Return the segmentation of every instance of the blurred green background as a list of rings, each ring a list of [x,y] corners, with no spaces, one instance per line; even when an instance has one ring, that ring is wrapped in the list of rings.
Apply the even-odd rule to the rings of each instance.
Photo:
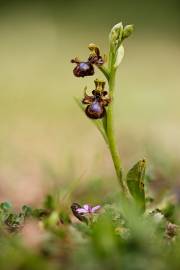
[[[97,77],[103,78],[98,71],[94,77],[79,79],[72,76],[73,65],[69,61],[76,56],[86,60],[88,53],[87,45],[92,41],[101,47],[101,53],[107,53],[108,47],[108,35],[112,26],[121,20],[125,24],[135,24],[135,31],[132,37],[125,41],[125,57],[118,72],[115,111],[117,134],[119,146],[125,168],[129,167],[139,159],[143,157],[148,159],[149,169],[162,182],[174,189],[178,186],[180,153],[180,51],[180,4],[179,0],[137,1],[101,1],[17,1],[0,1],[0,200],[9,199],[17,205],[39,201],[46,190],[50,187],[54,180],[67,184],[75,179],[79,179],[80,184],[93,179],[102,179],[106,182],[112,183],[111,178],[115,178],[111,159],[104,143],[98,132],[83,114],[74,101],[74,97],[82,97],[85,84],[91,91],[94,86],[93,80]],[[110,190],[115,190],[114,186],[109,186]]]

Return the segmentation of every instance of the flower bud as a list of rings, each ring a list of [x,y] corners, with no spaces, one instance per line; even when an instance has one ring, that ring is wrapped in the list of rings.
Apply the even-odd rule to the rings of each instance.
[[[125,25],[123,32],[123,36],[122,34],[123,39],[127,38],[131,35],[134,30],[134,26],[132,25],[127,25],[126,27]]]
[[[120,23],[116,24],[112,29],[109,36],[111,46],[114,47],[114,48],[116,51],[119,47],[122,40],[123,32],[123,25],[121,21]]]

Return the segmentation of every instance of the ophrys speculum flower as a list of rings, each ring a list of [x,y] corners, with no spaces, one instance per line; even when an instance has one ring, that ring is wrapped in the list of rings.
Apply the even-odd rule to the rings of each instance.
[[[97,79],[93,82],[95,82],[96,89],[92,91],[92,95],[91,96],[87,95],[86,90],[84,97],[82,101],[83,104],[88,104],[88,105],[85,110],[86,114],[89,118],[95,119],[99,119],[104,117],[106,113],[106,111],[105,107],[110,103],[111,99],[109,97],[105,97],[108,95],[108,92],[104,90],[105,82]]]
[[[85,61],[80,61],[77,57],[71,60],[71,63],[73,63],[77,64],[75,68],[73,69],[73,73],[76,77],[80,77],[91,76],[94,74],[94,66],[92,65],[95,65],[99,67],[103,65],[105,61],[100,54],[100,50],[99,49],[95,44],[91,43],[88,47],[90,50],[91,51],[87,60]]]
[[[73,73],[76,77],[80,77],[91,76],[94,74],[94,68],[91,62],[88,61],[84,62],[77,59],[79,58],[76,58],[71,60],[71,63],[75,63],[77,64],[75,68],[73,69]]]

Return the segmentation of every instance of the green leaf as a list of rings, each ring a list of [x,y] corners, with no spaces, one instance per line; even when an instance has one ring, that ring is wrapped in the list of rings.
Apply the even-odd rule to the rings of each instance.
[[[2,210],[6,210],[5,211],[10,209],[12,206],[10,202],[4,201],[6,202],[2,202],[0,205],[0,207]]]
[[[54,210],[56,207],[56,202],[54,197],[50,194],[49,194],[45,197],[44,206],[45,208],[50,210]]]
[[[48,212],[46,209],[36,208],[37,209],[33,209],[32,214],[33,217],[40,219],[42,219],[48,216],[49,213]]]
[[[144,185],[144,181],[146,165],[146,161],[143,159],[139,161],[128,171],[126,182],[127,180],[127,185],[131,194],[140,210],[144,212],[145,208],[145,198]]]
[[[22,214],[26,217],[27,217],[31,216],[32,212],[32,208],[27,205],[23,205],[22,208]]]

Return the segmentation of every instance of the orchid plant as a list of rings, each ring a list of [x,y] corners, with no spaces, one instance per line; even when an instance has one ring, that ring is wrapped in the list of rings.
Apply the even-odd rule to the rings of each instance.
[[[81,108],[94,123],[102,135],[109,149],[122,193],[127,198],[133,198],[136,204],[144,211],[145,209],[145,204],[144,181],[146,163],[144,159],[141,160],[134,165],[125,178],[123,174],[122,163],[121,157],[119,152],[114,129],[114,95],[116,87],[116,75],[120,64],[124,56],[124,49],[123,42],[133,33],[133,25],[129,25],[123,26],[122,22],[120,22],[111,29],[109,36],[109,52],[108,57],[103,57],[98,46],[92,43],[88,46],[90,53],[88,59],[84,61],[79,60],[77,56],[71,62],[76,64],[73,73],[76,77],[85,77],[94,75],[96,66],[101,71],[105,78],[105,80],[95,79],[95,88],[92,92],[92,95],[87,95],[85,86],[84,92],[84,96],[82,100],[76,99],[77,102]],[[105,88],[106,80],[108,84],[108,92]]]

